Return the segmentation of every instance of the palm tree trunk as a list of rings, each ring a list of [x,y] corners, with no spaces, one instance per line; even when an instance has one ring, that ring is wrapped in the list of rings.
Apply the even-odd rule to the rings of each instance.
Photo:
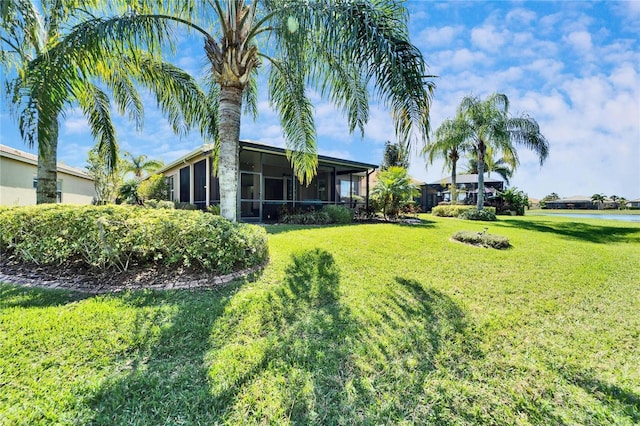
[[[457,204],[457,184],[456,180],[457,172],[457,165],[455,160],[452,161],[451,174],[451,204]]]
[[[481,142],[478,148],[478,183],[477,206],[477,210],[482,210],[484,206],[484,182],[485,154],[486,146]]]
[[[218,170],[221,201],[220,205],[221,215],[234,223],[238,219],[237,215],[239,168],[239,138],[243,89],[235,86],[221,86],[219,108],[219,126],[220,144]]]
[[[57,203],[57,154],[58,132],[58,123],[54,120],[50,129],[46,130],[38,125],[38,134],[39,142],[44,136],[44,132],[47,131],[51,133],[50,138],[50,142],[45,144],[40,142],[38,159],[37,174],[36,204]]]

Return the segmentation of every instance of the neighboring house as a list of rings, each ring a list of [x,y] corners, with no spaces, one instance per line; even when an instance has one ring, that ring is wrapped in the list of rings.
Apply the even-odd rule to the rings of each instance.
[[[580,195],[568,197],[546,202],[546,209],[594,209],[598,206],[592,201],[591,197]]]
[[[36,205],[37,170],[38,156],[0,144],[0,205],[17,206]],[[57,167],[58,189],[58,202],[69,204],[91,204],[95,196],[94,181],[85,171],[59,163]]]
[[[441,203],[451,202],[451,197],[450,186],[452,182],[449,176],[432,183],[421,185],[421,209],[426,212]],[[458,189],[458,204],[477,204],[478,184],[478,174],[462,174],[456,176],[456,185]],[[485,175],[484,184],[484,191],[486,204],[490,205],[489,198],[504,190],[504,181],[499,179],[491,178]]]
[[[240,141],[239,167],[238,208],[240,212],[240,219],[244,221],[265,221],[277,219],[279,211],[286,207],[288,211],[313,208],[318,209],[327,204],[343,204],[352,207],[364,207],[368,205],[369,183],[370,176],[377,166],[369,164],[318,155],[318,165],[317,174],[308,186],[301,185],[296,178],[288,160],[284,149],[250,141]],[[211,157],[212,145],[204,145],[199,148],[156,171],[166,176],[170,189],[170,200],[178,202],[187,202],[195,205],[201,209],[220,203],[220,193],[218,179],[212,172],[213,164]]]
[[[632,200],[627,202],[626,205],[627,207],[632,208],[640,208],[640,198],[638,199]]]

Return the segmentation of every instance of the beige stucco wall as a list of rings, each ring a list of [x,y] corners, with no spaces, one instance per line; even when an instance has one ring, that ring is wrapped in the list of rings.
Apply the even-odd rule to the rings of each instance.
[[[33,179],[36,177],[37,167],[34,165],[2,156],[0,159],[0,205],[17,206],[32,205],[36,205],[36,190],[33,186]],[[91,204],[95,194],[93,182],[89,179],[81,177],[58,170],[58,180],[62,180],[62,202],[68,204]]]

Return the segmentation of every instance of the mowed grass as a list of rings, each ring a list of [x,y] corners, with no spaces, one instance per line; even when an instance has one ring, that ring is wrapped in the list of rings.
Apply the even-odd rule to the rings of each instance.
[[[37,290],[0,284],[0,424],[300,424],[640,424],[640,224],[555,217],[502,217],[498,222],[486,224],[424,215],[422,225],[377,224],[328,227],[269,226],[271,263],[260,275],[218,291],[178,292],[136,292],[89,297],[68,292]],[[488,232],[509,237],[513,248],[501,251],[468,246],[449,240],[456,230],[482,231],[488,225]]]

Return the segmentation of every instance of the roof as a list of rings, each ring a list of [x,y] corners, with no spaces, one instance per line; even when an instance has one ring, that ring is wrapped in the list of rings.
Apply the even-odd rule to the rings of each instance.
[[[555,203],[568,203],[583,202],[587,202],[592,203],[592,201],[591,197],[586,196],[582,195],[574,195],[576,196],[572,196],[563,198],[556,200],[546,202],[546,204]]]
[[[162,173],[199,156],[211,153],[213,150],[213,144],[205,144],[161,168],[155,173]],[[323,163],[365,170],[378,168],[378,166],[374,164],[365,163],[331,157],[322,155],[318,155],[318,160]],[[241,149],[246,150],[269,153],[281,155],[286,155],[286,151],[284,148],[276,147],[254,141],[243,140],[239,141]]]
[[[477,183],[479,174],[461,174],[456,176],[456,183],[459,184]],[[452,183],[451,176],[448,176],[436,181],[429,184],[433,185],[448,185]],[[484,181],[485,183],[492,182],[498,183],[499,182],[505,182],[501,179],[489,178],[485,173],[485,177]]]
[[[36,155],[29,153],[4,145],[0,145],[0,156],[36,166],[38,165],[38,158]],[[93,180],[93,179],[85,170],[69,166],[61,163],[57,163],[57,171],[82,178]]]

